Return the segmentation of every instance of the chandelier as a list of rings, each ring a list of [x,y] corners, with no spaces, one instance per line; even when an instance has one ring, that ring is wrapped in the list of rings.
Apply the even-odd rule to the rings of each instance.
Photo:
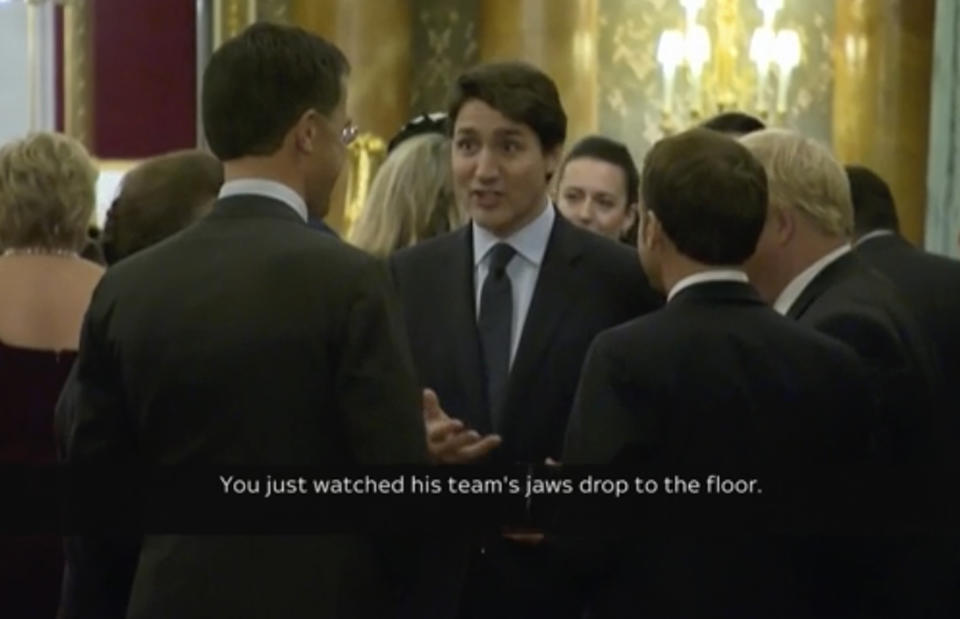
[[[694,123],[708,115],[732,109],[750,111],[765,119],[775,115],[781,119],[787,112],[791,76],[803,57],[800,39],[796,29],[775,29],[776,16],[783,7],[784,0],[755,0],[757,8],[763,17],[760,25],[753,30],[747,52],[751,67],[745,73],[738,64],[741,52],[739,43],[745,39],[739,16],[738,0],[716,0],[713,36],[706,26],[697,22],[707,0],[679,0],[685,15],[683,28],[663,30],[657,43],[656,58],[662,74],[662,125],[666,132]]]

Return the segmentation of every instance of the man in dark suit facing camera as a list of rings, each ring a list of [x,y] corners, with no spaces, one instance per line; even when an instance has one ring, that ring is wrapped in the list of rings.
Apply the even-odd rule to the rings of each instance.
[[[638,244],[643,265],[653,285],[668,294],[665,308],[599,334],[587,356],[565,442],[563,465],[602,465],[646,476],[681,474],[706,486],[711,474],[722,472],[757,479],[762,496],[735,498],[730,512],[702,495],[671,510],[664,495],[642,506],[627,505],[608,523],[600,513],[590,521],[596,536],[620,535],[634,543],[617,543],[596,566],[591,585],[595,617],[791,616],[803,604],[790,554],[767,534],[789,524],[796,533],[812,533],[818,511],[823,508],[820,482],[840,477],[866,451],[868,398],[865,377],[855,353],[838,342],[787,320],[764,303],[749,283],[742,265],[754,251],[767,211],[767,182],[763,168],[741,144],[712,130],[699,128],[659,141],[647,155],[642,176],[643,194]],[[768,517],[747,528],[742,522],[753,514],[746,501],[768,499],[774,502]],[[788,522],[776,518],[777,510],[789,512],[803,504],[804,513],[790,513]]]
[[[65,420],[66,460],[70,464],[103,463],[115,467],[196,465],[299,466],[338,472],[349,466],[428,462],[420,399],[400,318],[385,269],[365,254],[308,227],[308,217],[322,218],[353,133],[346,112],[348,63],[337,47],[301,29],[261,23],[248,29],[215,51],[204,73],[202,107],[205,132],[212,151],[224,162],[225,182],[211,214],[188,229],[113,267],[98,286],[85,321],[78,361],[57,412]],[[80,540],[68,614],[78,617],[121,617],[128,598],[130,618],[263,617],[391,617],[383,549],[372,536],[358,534],[295,537],[146,535],[131,574],[118,573],[121,563],[97,540]]]
[[[563,436],[585,350],[597,332],[656,308],[661,302],[648,286],[634,251],[565,222],[547,196],[548,181],[557,169],[566,133],[566,117],[554,82],[538,69],[522,62],[484,64],[457,78],[448,116],[452,133],[452,167],[456,194],[473,220],[468,226],[397,253],[390,262],[401,298],[420,384],[435,391],[442,411],[432,401],[428,418],[428,445],[435,458],[443,462],[543,463],[547,457],[559,458]],[[534,537],[496,535],[472,553],[460,608],[460,617],[579,617],[578,609],[570,603],[556,564],[548,559],[550,544]],[[447,568],[448,583],[439,589],[455,594],[461,574]]]

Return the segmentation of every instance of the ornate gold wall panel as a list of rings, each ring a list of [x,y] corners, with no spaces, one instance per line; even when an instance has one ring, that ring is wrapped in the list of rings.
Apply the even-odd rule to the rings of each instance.
[[[454,77],[477,61],[518,58],[538,64],[557,81],[569,118],[569,140],[595,131],[623,140],[639,161],[651,144],[662,136],[661,120],[662,82],[655,56],[659,33],[682,24],[684,12],[678,0],[256,0],[260,17],[269,18],[286,8],[289,19],[330,39],[344,50],[353,65],[350,111],[362,131],[386,139],[414,113],[443,109]],[[791,82],[789,111],[783,119],[768,119],[830,144],[844,161],[860,161],[875,168],[893,185],[907,237],[920,239],[926,154],[932,12],[935,0],[786,0],[774,26],[798,31],[804,54]],[[720,19],[733,20],[735,54],[723,54],[709,71],[715,84],[731,83],[722,76],[735,75],[737,107],[755,98],[755,73],[747,55],[751,33],[763,20],[754,0],[708,0],[699,20],[715,37]],[[334,211],[329,220],[343,230],[343,216]],[[243,0],[224,0],[241,7]]]
[[[412,115],[445,110],[449,95],[456,76],[478,62],[477,23],[478,4],[473,0],[413,0],[412,61],[410,108]]]
[[[64,33],[63,58],[64,99],[63,103],[64,125],[64,132],[82,142],[88,149],[92,149],[93,123],[92,103],[93,99],[92,28],[92,9],[91,0],[76,0],[63,7]]]
[[[257,19],[269,21],[276,23],[290,23],[290,0],[257,0]]]
[[[345,166],[357,175],[361,161],[369,162],[368,172],[371,176],[380,157],[377,138],[382,141],[390,138],[409,118],[411,70],[411,6],[409,0],[290,0],[290,20],[326,38],[341,48],[353,66],[349,83],[348,113],[361,132],[361,138],[351,151],[350,161],[357,165]],[[342,233],[347,231],[366,192],[348,191],[350,173],[341,174],[333,197],[327,223]],[[357,153],[357,149],[369,146],[369,152]]]
[[[917,244],[923,237],[932,61],[932,37],[935,0],[844,0],[836,2],[836,31],[834,39],[834,56],[837,74],[837,82],[833,103],[834,147],[843,162],[861,163],[873,169],[890,184],[896,200],[903,234]]]
[[[522,59],[535,64],[548,73],[556,81],[568,118],[568,143],[598,129],[598,61],[596,53],[597,46],[598,0],[521,0],[482,0],[478,17],[478,39],[480,60]]]
[[[226,40],[230,39],[256,20],[257,14],[257,0],[213,0],[213,46],[215,50]]]

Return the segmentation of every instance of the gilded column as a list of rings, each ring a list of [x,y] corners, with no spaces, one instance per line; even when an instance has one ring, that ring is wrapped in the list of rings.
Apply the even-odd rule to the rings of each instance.
[[[64,99],[63,103],[64,117],[64,132],[82,142],[88,149],[92,149],[93,123],[92,97],[93,93],[92,32],[92,5],[90,0],[76,0],[63,6],[63,29],[64,33],[63,58]]]
[[[479,54],[482,61],[513,59],[525,60],[538,66],[550,75],[557,84],[568,118],[568,143],[597,130],[598,73],[597,42],[598,0],[519,0],[483,0],[479,16]]]
[[[408,120],[411,76],[411,8],[408,0],[291,0],[290,11],[291,21],[326,38],[343,50],[352,67],[349,83],[348,113],[362,133],[350,150],[346,174],[342,174],[334,193],[327,223],[340,232],[346,233],[359,211],[366,193],[368,183],[384,154],[385,142]]]
[[[835,152],[843,162],[861,163],[873,169],[889,183],[896,199],[903,235],[915,243],[920,243],[923,237],[932,61],[932,40],[935,0],[847,0],[836,2],[836,30],[834,40],[835,84],[833,106],[833,135]]]

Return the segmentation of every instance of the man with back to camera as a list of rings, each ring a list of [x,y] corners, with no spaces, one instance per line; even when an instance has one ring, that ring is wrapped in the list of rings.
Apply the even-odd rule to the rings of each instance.
[[[938,351],[944,378],[960,378],[960,299],[960,261],[927,252],[915,247],[902,237],[893,196],[887,183],[874,172],[863,166],[847,165],[845,169],[850,184],[854,218],[855,252],[864,261],[882,273],[898,287],[904,300],[914,311],[920,323],[925,326],[932,343]]]
[[[720,113],[704,121],[700,126],[704,128],[713,130],[724,134],[735,139],[753,132],[762,130],[767,127],[760,119],[742,112],[734,111]]]
[[[658,142],[647,155],[642,175],[643,194],[638,245],[643,266],[654,287],[668,294],[665,308],[599,334],[588,351],[566,437],[563,465],[604,465],[649,476],[656,472],[701,480],[707,493],[717,471],[755,477],[768,496],[784,495],[792,509],[812,496],[800,490],[836,475],[866,450],[868,403],[866,379],[854,351],[832,339],[797,325],[766,306],[749,283],[742,265],[754,251],[767,212],[767,183],[763,167],[737,142],[710,130],[696,128]],[[736,528],[749,510],[736,504],[729,522],[703,497],[695,497],[662,520],[654,519],[657,503],[627,507],[628,531],[612,529],[625,524],[592,517],[590,530],[629,537],[629,544],[621,540],[596,568],[592,584],[593,617],[793,616],[804,603],[803,591],[797,590],[787,549],[751,527],[746,533]],[[800,533],[812,531],[813,522],[795,514]],[[716,518],[719,533],[714,537],[701,526]]]
[[[540,70],[521,62],[483,64],[457,78],[448,115],[452,134],[452,164],[455,191],[473,221],[469,226],[394,254],[390,262],[401,297],[420,384],[435,391],[440,405],[428,394],[428,447],[441,462],[543,463],[546,457],[558,458],[585,349],[597,332],[656,308],[660,299],[650,290],[633,251],[574,226],[558,215],[547,197],[548,181],[557,169],[566,133],[566,118],[554,82]],[[438,579],[438,595],[448,595],[460,617],[581,617],[557,563],[549,560],[550,541],[497,534],[472,552],[467,562],[455,560]],[[460,580],[464,589],[457,603]]]
[[[307,226],[308,216],[323,217],[352,132],[346,112],[348,62],[336,47],[302,29],[259,23],[224,44],[213,55],[204,73],[202,108],[207,141],[224,166],[226,180],[211,214],[185,231],[114,266],[98,288],[86,319],[78,362],[57,411],[72,419],[66,441],[67,463],[105,462],[117,467],[169,465],[289,465],[336,471],[348,466],[427,462],[425,430],[407,345],[386,272],[369,256]],[[383,546],[364,534],[333,536],[145,536],[133,575],[118,573],[105,545],[77,565],[71,617],[122,617],[128,594],[130,618],[285,617],[384,617],[392,614]],[[115,588],[132,577],[132,590]]]
[[[899,290],[905,303],[913,310],[918,320],[926,329],[933,347],[937,350],[943,376],[946,381],[960,379],[960,261],[955,260],[916,248],[902,237],[893,196],[888,184],[873,171],[863,166],[847,165],[845,169],[850,184],[854,216],[855,253],[865,262],[890,279]],[[960,536],[955,535],[941,541],[945,547],[953,547],[953,568],[943,570],[943,575],[952,575],[953,581],[946,584],[954,593],[953,606],[954,614],[960,613]],[[949,431],[944,433],[948,450],[954,453],[960,417],[955,407],[953,412],[946,410]],[[957,456],[946,462],[955,476],[958,469]],[[959,501],[954,493],[951,506],[955,515]]]
[[[926,334],[889,280],[870,268],[850,249],[854,223],[849,183],[843,169],[825,147],[797,133],[783,130],[762,130],[739,139],[766,167],[770,189],[770,211],[755,253],[745,267],[762,297],[786,316],[846,343],[857,351],[868,372],[879,411],[873,429],[881,487],[877,488],[874,518],[864,521],[864,528],[884,535],[863,542],[858,565],[833,565],[836,587],[828,606],[879,617],[918,616],[926,612],[939,617],[946,605],[945,556],[935,538],[925,539],[896,536],[937,526],[945,487],[944,448],[949,429],[942,405],[941,382],[936,354]]]

